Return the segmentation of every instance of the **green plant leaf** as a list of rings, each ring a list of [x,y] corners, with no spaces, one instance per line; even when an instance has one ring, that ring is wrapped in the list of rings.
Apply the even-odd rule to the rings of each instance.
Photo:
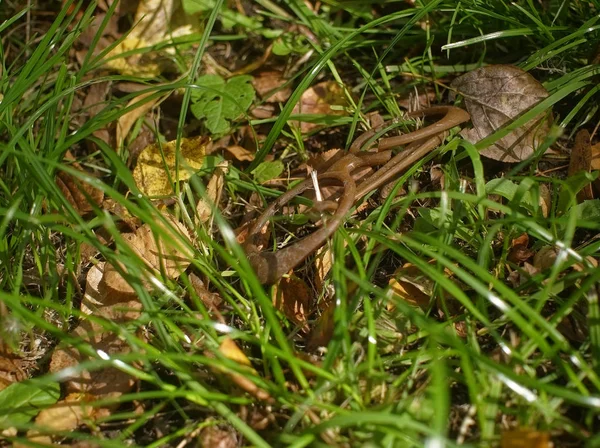
[[[537,203],[533,198],[528,187],[527,191],[523,191],[523,188],[517,184],[509,180],[502,178],[496,178],[498,179],[493,179],[487,183],[485,188],[487,194],[494,194],[502,196],[512,202],[516,199],[518,199],[518,205],[519,205],[530,211],[536,211]]]
[[[251,84],[252,77],[247,75],[234,77],[226,81],[218,75],[204,75],[198,79],[197,84],[203,88],[195,89],[192,95],[192,102],[191,111],[197,119],[205,119],[206,128],[214,135],[221,135],[227,133],[230,129],[230,122],[246,112],[254,100],[255,92]]]
[[[0,429],[25,424],[38,414],[40,410],[52,405],[57,402],[60,396],[60,387],[58,383],[52,383],[41,386],[31,381],[13,383],[0,392]]]
[[[262,163],[256,168],[252,172],[256,181],[261,184],[279,176],[284,170],[284,164],[280,161],[268,161]]]

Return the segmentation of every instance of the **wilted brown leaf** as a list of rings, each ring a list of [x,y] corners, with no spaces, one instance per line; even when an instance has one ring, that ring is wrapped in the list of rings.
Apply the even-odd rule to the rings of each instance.
[[[305,326],[307,322],[307,316],[311,314],[312,295],[311,291],[307,284],[301,279],[293,275],[281,279],[274,289],[274,296],[273,301],[275,308],[283,312],[288,319],[296,324]]]
[[[535,254],[533,266],[541,271],[552,267],[556,260],[558,255],[558,251],[555,247],[551,246],[544,246]]]
[[[22,381],[27,378],[27,374],[23,369],[25,362],[19,357],[9,352],[7,348],[0,351],[0,390],[2,390],[14,382]]]
[[[147,147],[142,151],[138,159],[137,164],[133,172],[133,176],[139,189],[149,196],[165,196],[173,194],[173,187],[172,183],[187,180],[202,167],[207,145],[211,142],[209,138],[199,137],[181,139],[180,148],[178,173],[176,173],[176,140],[161,145],[154,144]]]
[[[549,95],[546,89],[528,73],[514,66],[506,65],[490,65],[465,74],[454,80],[450,86],[463,96],[466,107],[471,116],[473,128],[462,130],[463,137],[475,144],[533,107]],[[482,155],[497,160],[507,162],[518,162],[529,158],[545,137],[549,129],[550,117],[543,113],[516,129],[493,145],[481,151]]]
[[[88,404],[89,397],[84,394],[78,393],[73,393],[68,395],[65,399],[48,408],[41,411],[38,415],[35,421],[36,429],[31,430],[26,434],[30,442],[52,444],[52,439],[50,434],[62,431],[72,431],[81,425],[86,421],[92,421],[94,413],[99,411]]]
[[[181,237],[189,242],[190,236],[185,226],[167,215],[167,219],[171,225],[167,226],[160,224],[161,231],[155,235],[151,227],[147,224],[141,227],[134,233],[122,235],[126,242],[133,252],[141,258],[149,268],[165,274],[169,279],[175,279],[190,265],[193,253],[188,247],[184,247]],[[107,296],[105,300],[110,300],[111,303],[129,300],[135,296],[134,290],[113,265],[106,265],[99,291]]]
[[[284,86],[287,80],[283,77],[283,73],[279,71],[262,71],[255,76],[252,81],[252,84],[259,96],[266,102],[270,102],[274,103],[287,101],[293,91],[289,85]]]
[[[232,145],[230,146],[226,146],[224,149],[232,155],[236,159],[240,161],[254,161],[254,153],[241,146],[237,145]]]
[[[199,448],[236,448],[239,446],[237,434],[232,430],[228,430],[222,429],[215,425],[211,425],[204,428],[201,432],[198,438]]]
[[[229,359],[243,366],[249,367],[253,373],[257,374],[255,370],[253,369],[250,361],[243,352],[237,345],[234,340],[225,336],[219,348],[219,352],[228,359]],[[271,402],[272,400],[268,392],[257,386],[248,378],[240,374],[227,371],[226,374],[238,387],[259,399],[264,401]]]
[[[225,177],[228,171],[229,162],[221,162],[215,168],[213,174],[206,188],[206,196],[201,198],[198,203],[196,209],[196,225],[207,223],[213,216],[213,208],[218,206],[224,185]]]
[[[503,432],[501,438],[501,448],[550,448],[551,444],[549,434],[545,432],[541,432],[526,428],[522,428]]]
[[[121,147],[125,139],[129,133],[135,122],[153,108],[160,98],[158,97],[146,102],[126,113],[120,117],[117,123],[116,136],[117,147]],[[148,97],[154,94],[156,92],[147,92],[149,93],[142,94],[129,101],[126,107],[128,108],[144,101]]]
[[[572,149],[568,171],[568,176],[573,176],[582,171],[587,172],[591,171],[592,154],[591,143],[591,137],[588,131],[582,128],[577,134],[575,138],[575,143]],[[577,193],[577,201],[580,202],[593,199],[592,184],[587,184],[582,190]]]
[[[409,263],[407,263],[395,271],[393,276],[389,281],[389,285],[394,295],[398,296],[403,300],[412,305],[425,309],[429,306],[430,300],[433,294],[433,288],[434,284],[432,280],[423,274],[419,268]]]
[[[334,324],[335,302],[331,301],[327,305],[323,312],[319,317],[309,336],[307,343],[307,351],[313,351],[319,349],[317,348],[327,346],[333,335],[334,328]]]
[[[100,206],[104,197],[104,192],[89,183],[82,181],[78,178],[64,171],[59,171],[56,178],[56,183],[59,188],[65,197],[73,207],[77,210],[79,214],[84,215],[92,211],[94,206]],[[65,161],[72,162],[69,166],[91,177],[81,165],[73,160],[75,159],[69,151],[65,156]]]
[[[343,110],[333,110],[330,106],[339,106],[344,107],[348,104],[342,87],[334,81],[325,81],[314,86],[306,90],[302,95],[300,101],[293,109],[293,114],[315,114],[338,115],[344,115],[347,113]],[[320,126],[319,124],[304,122],[300,122],[300,128],[302,132],[308,132]]]
[[[511,248],[508,254],[507,259],[517,264],[519,264],[527,260],[533,256],[534,252],[528,248],[529,238],[527,233],[524,233],[511,241]]]

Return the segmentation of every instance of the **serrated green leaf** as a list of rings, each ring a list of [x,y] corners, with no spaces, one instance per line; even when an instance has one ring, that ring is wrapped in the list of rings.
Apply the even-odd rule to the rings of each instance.
[[[206,126],[212,134],[226,134],[230,128],[230,121],[236,119],[247,111],[255,97],[255,91],[251,84],[252,77],[247,75],[234,77],[225,82],[219,75],[204,75],[198,79],[197,84],[203,88],[193,90],[191,111],[197,119],[206,119]]]
[[[39,413],[40,410],[52,405],[56,403],[60,396],[60,387],[58,383],[51,383],[43,386],[29,381],[14,383],[0,391],[0,429],[22,425],[28,422]]]
[[[252,172],[256,181],[261,184],[279,176],[283,172],[284,168],[284,164],[280,161],[269,161],[261,163],[257,168],[255,168]]]

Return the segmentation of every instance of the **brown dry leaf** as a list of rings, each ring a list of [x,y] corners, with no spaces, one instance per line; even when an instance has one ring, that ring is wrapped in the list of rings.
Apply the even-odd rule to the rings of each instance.
[[[237,145],[232,145],[230,146],[226,146],[224,149],[232,155],[236,159],[240,161],[254,161],[254,153],[241,146]]]
[[[153,108],[160,98],[158,97],[144,103],[121,116],[117,122],[116,137],[116,141],[117,147],[121,147],[125,139],[136,121],[143,116]],[[147,92],[149,93],[142,94],[129,101],[126,107],[127,108],[141,102],[148,97],[154,94],[156,92]]]
[[[312,331],[311,332],[307,342],[307,350],[312,351],[316,350],[320,347],[326,347],[333,336],[334,328],[335,301],[330,301],[327,306],[319,317]]]
[[[164,215],[171,225],[166,226],[159,222],[161,231],[155,235],[151,227],[147,224],[141,227],[134,233],[122,235],[126,242],[133,252],[143,260],[149,268],[159,272],[163,272],[169,279],[176,279],[190,264],[193,254],[192,250],[180,240],[190,241],[190,236],[186,227],[169,216]],[[136,296],[134,290],[121,275],[114,266],[110,264],[106,266],[100,287],[100,292],[106,295],[105,304],[129,300]]]
[[[553,266],[556,261],[558,255],[558,251],[555,247],[551,246],[544,246],[535,254],[533,266],[541,271],[549,268]]]
[[[600,143],[591,146],[591,161],[590,165],[592,171],[600,170]],[[600,177],[593,182],[593,184],[597,192],[600,194]]]
[[[30,430],[26,435],[31,442],[52,444],[52,436],[44,434],[50,434],[61,431],[71,431],[82,425],[86,421],[90,421],[96,410],[86,402],[90,399],[85,394],[73,393],[68,395],[65,399],[48,408],[41,411],[38,415],[35,421],[36,429]]]
[[[291,85],[283,86],[287,81],[283,76],[282,71],[262,71],[255,76],[252,81],[252,84],[259,96],[266,102],[274,103],[287,101],[292,92]]]
[[[522,428],[504,432],[502,433],[501,440],[501,448],[549,448],[552,446],[550,439],[549,434],[545,432],[541,432],[526,428]]]
[[[202,167],[207,145],[211,142],[208,137],[181,138],[178,173],[176,173],[176,140],[160,145],[156,144],[150,145],[143,150],[139,156],[136,166],[133,172],[133,176],[139,189],[148,196],[165,196],[173,194],[173,187],[172,183],[187,180]]]
[[[310,289],[306,283],[300,278],[294,275],[290,275],[281,279],[274,289],[273,303],[276,309],[280,310],[291,321],[301,326],[305,327],[307,323],[307,316],[311,315],[312,294]]]
[[[214,293],[209,291],[202,280],[196,274],[191,272],[188,277],[193,288],[195,292],[198,297],[203,303],[209,311],[217,311],[223,300],[218,293]]]
[[[147,48],[157,44],[173,42],[175,38],[187,35],[193,32],[192,26],[188,24],[171,31],[170,24],[175,5],[173,0],[140,0],[134,19],[135,26],[126,37],[113,48],[106,56],[104,66],[125,75],[141,77],[154,77],[159,75],[166,66],[158,53],[138,52],[134,51]],[[174,48],[169,47],[163,52],[174,53]],[[126,57],[120,55],[131,51],[135,53]]]
[[[577,134],[575,138],[575,143],[571,153],[570,161],[568,171],[568,176],[573,176],[582,171],[587,172],[591,172],[592,153],[591,144],[591,137],[588,131],[582,128]],[[592,184],[587,184],[582,190],[577,193],[577,201],[580,202],[593,199]]]
[[[471,116],[473,128],[463,130],[462,135],[472,143],[477,143],[537,104],[549,95],[546,89],[528,73],[514,66],[506,65],[490,65],[465,74],[454,80],[450,86],[463,96],[466,107]],[[486,157],[505,162],[519,162],[530,157],[545,137],[549,129],[550,117],[543,113],[526,123],[481,152]]]
[[[332,253],[328,245],[325,245],[317,250],[315,257],[315,266],[316,270],[314,278],[315,287],[318,293],[322,291],[325,286],[325,280],[331,269],[333,262],[333,258]]]
[[[229,162],[221,162],[216,166],[212,176],[206,188],[206,195],[199,200],[196,209],[196,225],[205,224],[213,217],[213,210],[219,204],[225,180],[225,176],[229,169]]]
[[[237,448],[239,444],[238,438],[236,432],[231,429],[222,429],[215,425],[211,425],[203,428],[198,438],[198,448]]]
[[[18,382],[27,379],[28,375],[24,370],[25,365],[25,361],[19,357],[13,354],[6,348],[0,351],[0,391],[4,389],[14,382]]]
[[[243,352],[237,345],[234,340],[225,336],[219,348],[220,353],[227,358],[251,369],[252,373],[257,374],[255,370],[253,369],[250,361]],[[273,401],[268,392],[257,386],[248,378],[238,373],[234,373],[227,371],[229,372],[225,372],[234,383],[243,390],[261,400],[269,402]]]
[[[306,90],[302,95],[300,101],[293,109],[293,114],[314,114],[337,115],[346,115],[345,110],[331,109],[331,106],[340,106],[344,107],[348,105],[346,98],[344,94],[344,89],[337,83],[333,81],[324,81]],[[320,126],[319,124],[304,122],[300,122],[300,128],[302,132],[308,132]]]
[[[394,295],[398,296],[403,300],[412,305],[425,309],[429,307],[430,299],[433,293],[434,282],[428,277],[423,274],[419,268],[409,263],[407,263],[395,271],[393,276],[389,281],[389,285]]]
[[[517,264],[519,264],[527,260],[533,256],[534,252],[528,248],[529,238],[527,233],[524,233],[511,241],[511,248],[508,254],[507,259]]]
[[[539,184],[539,191],[540,195],[538,201],[543,217],[546,218],[548,217],[551,209],[552,201],[552,195],[550,190],[547,184]]]
[[[73,207],[77,210],[80,215],[84,215],[92,211],[94,206],[100,206],[104,197],[104,192],[87,182],[84,182],[68,173],[64,171],[59,171],[56,178],[56,183],[59,188],[65,197]],[[65,155],[65,161],[72,162],[70,166],[75,169],[91,177],[79,163],[74,161],[73,155],[68,151]]]

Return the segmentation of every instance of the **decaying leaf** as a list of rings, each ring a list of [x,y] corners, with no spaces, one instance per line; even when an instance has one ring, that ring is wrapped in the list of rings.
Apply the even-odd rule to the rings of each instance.
[[[219,348],[220,353],[227,358],[243,366],[249,367],[254,374],[258,373],[253,369],[250,361],[243,352],[237,345],[233,339],[226,337],[223,340]],[[250,394],[263,401],[271,402],[273,400],[267,391],[264,390],[257,386],[248,378],[240,374],[227,371],[225,372],[234,383],[239,387]]]
[[[202,167],[207,145],[211,142],[209,138],[199,136],[194,138],[182,138],[180,144],[178,173],[176,170],[176,152],[177,144],[176,140],[163,144],[154,144],[147,147],[141,152],[133,172],[133,176],[139,189],[148,196],[164,196],[173,194],[173,183],[186,180]]]
[[[334,328],[335,301],[330,301],[326,306],[322,313],[319,317],[308,338],[307,345],[307,351],[313,351],[321,347],[326,347],[333,336]]]
[[[232,145],[230,146],[226,146],[224,149],[229,153],[236,159],[240,161],[254,161],[254,153],[241,146],[237,145]]]
[[[64,171],[59,171],[56,178],[56,183],[59,188],[65,197],[73,207],[77,210],[79,214],[84,215],[92,211],[94,206],[100,206],[104,197],[104,192],[91,184],[83,181],[76,177]],[[71,162],[71,167],[91,177],[79,163],[74,161],[75,159],[68,150],[65,156],[65,161]]]
[[[165,214],[170,226],[159,224],[160,232],[154,233],[152,228],[147,223],[141,227],[134,233],[122,235],[127,244],[134,253],[141,258],[150,269],[164,273],[169,279],[176,279],[190,264],[193,254],[189,247],[184,245],[182,241],[190,241],[190,236],[185,226]],[[134,290],[114,266],[110,264],[106,266],[100,287],[100,292],[106,295],[105,304],[128,300],[136,296]],[[146,283],[149,279],[144,279]]]
[[[175,38],[187,35],[193,32],[191,25],[185,25],[173,30],[169,29],[172,15],[174,10],[174,0],[141,0],[138,5],[134,20],[135,26],[124,39],[117,44],[106,56],[104,66],[125,75],[141,77],[154,77],[159,75],[166,66],[165,61],[160,57],[160,53],[146,51],[155,44],[172,42]],[[173,47],[167,47],[163,52],[168,53],[175,52]]]
[[[571,154],[568,172],[568,176],[573,176],[582,171],[587,172],[591,172],[592,154],[591,141],[591,136],[587,130],[583,129],[578,132],[575,138],[575,143],[573,148]],[[592,185],[587,183],[577,194],[577,201],[580,202],[593,199]]]
[[[503,432],[501,438],[501,448],[549,448],[552,446],[548,432],[541,432],[526,428],[522,428]]]
[[[465,74],[454,80],[450,86],[463,96],[466,107],[471,116],[473,128],[463,130],[462,135],[472,143],[476,143],[493,133],[506,124],[513,121],[548,96],[546,89],[530,74],[514,66],[506,65],[490,65]],[[518,162],[529,158],[547,134],[551,117],[544,112],[482,151],[481,154],[492,159],[507,162]]]
[[[412,305],[425,309],[429,306],[430,300],[433,294],[434,282],[428,277],[423,274],[419,268],[409,263],[407,263],[395,271],[393,276],[389,281],[389,285],[394,295],[398,296],[403,300]]]
[[[293,110],[293,114],[313,114],[336,115],[345,115],[346,113],[342,108],[348,105],[346,98],[344,94],[344,90],[340,85],[333,81],[325,81],[314,86],[306,90],[302,95],[300,101]],[[302,132],[308,132],[320,126],[319,124],[305,122],[301,122],[299,125]],[[333,110],[330,106],[341,106]]]
[[[290,275],[281,279],[274,289],[273,303],[276,309],[282,311],[289,320],[299,325],[305,326],[307,322],[307,317],[311,314],[312,295],[311,291],[307,284],[300,278],[294,275]]]
[[[256,91],[263,101],[275,103],[280,102],[285,102],[291,95],[292,91],[290,86],[284,86],[287,80],[283,77],[283,73],[279,71],[263,71],[253,78],[252,83]]]
[[[213,208],[218,206],[221,196],[225,180],[225,176],[228,171],[229,162],[222,162],[217,165],[209,182],[206,188],[206,196],[201,198],[198,203],[196,209],[196,225],[207,223],[213,217]]]
[[[71,431],[82,425],[87,421],[91,422],[97,418],[110,415],[110,412],[105,409],[98,408],[94,408],[89,404],[90,398],[84,394],[74,393],[69,395],[64,399],[53,406],[40,412],[35,421],[36,429],[30,430],[27,434],[29,441],[37,443],[52,444],[53,441],[51,435],[58,432],[66,432]]]
[[[136,121],[150,111],[158,101],[160,97],[157,97],[151,100],[144,102],[143,101],[148,97],[154,94],[154,92],[149,92],[144,94],[143,94],[136,97],[129,102],[126,107],[128,108],[138,103],[144,103],[139,106],[126,113],[120,117],[117,123],[116,137],[117,147],[121,147],[125,139]]]
[[[558,256],[558,250],[553,246],[544,246],[535,254],[533,266],[541,271],[551,268],[554,264]]]
[[[508,254],[507,259],[512,262],[518,264],[524,262],[530,258],[533,257],[534,253],[531,249],[528,248],[529,238],[527,233],[523,233],[523,234],[516,238],[511,241],[511,247]]]

